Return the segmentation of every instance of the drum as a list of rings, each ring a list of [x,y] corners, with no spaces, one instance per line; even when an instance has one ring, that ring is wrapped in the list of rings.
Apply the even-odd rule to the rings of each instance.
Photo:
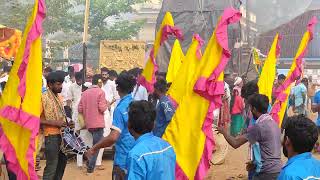
[[[69,128],[71,127],[67,127],[62,130],[62,140],[61,149],[63,153],[67,155],[70,154],[76,154],[83,155],[89,148],[84,142],[80,136],[74,131],[76,130]]]

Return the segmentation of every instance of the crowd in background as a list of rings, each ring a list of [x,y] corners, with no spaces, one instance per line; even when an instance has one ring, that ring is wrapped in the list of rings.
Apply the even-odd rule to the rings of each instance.
[[[85,156],[77,154],[77,167],[86,170],[88,176],[93,174],[95,170],[104,170],[102,163],[104,148],[115,148],[113,179],[134,179],[146,177],[154,177],[154,179],[175,179],[175,154],[171,145],[161,139],[175,112],[176,107],[167,94],[170,85],[166,80],[166,73],[156,73],[155,93],[149,94],[145,88],[136,82],[142,71],[139,67],[118,74],[115,70],[101,68],[100,73],[84,78],[83,71],[75,72],[71,65],[67,72],[54,70],[48,66],[43,69],[41,132],[43,139],[38,142],[44,142],[44,152],[46,160],[43,176],[44,180],[62,179],[67,162],[67,154],[61,150],[62,141],[61,128],[69,126],[74,127],[83,141],[90,147]],[[268,97],[259,94],[258,80],[248,81],[243,77],[226,73],[221,108],[214,111],[213,132],[217,141],[213,157],[217,158],[217,154],[227,150],[219,140],[229,144],[236,149],[249,141],[249,161],[247,167],[249,179],[289,179],[293,177],[307,177],[308,173],[320,176],[320,163],[311,156],[310,151],[320,152],[319,142],[317,143],[320,118],[316,119],[316,126],[310,119],[311,112],[320,112],[320,91],[316,91],[318,84],[313,82],[311,78],[299,78],[295,86],[291,88],[286,112],[281,128],[276,123],[268,113],[279,94],[278,89],[286,79],[286,75],[280,74],[275,81],[271,101]],[[292,174],[291,170],[300,165],[298,160],[291,160],[296,156],[305,160],[306,167],[316,165],[316,167],[303,170]],[[0,79],[1,90],[4,89],[10,70],[8,67]],[[289,158],[289,164],[283,166],[281,159],[281,146],[285,155]],[[221,164],[227,153],[223,152],[220,160],[212,160],[212,164]],[[37,171],[41,168],[39,164],[40,157],[37,155]],[[281,143],[281,136],[285,137]],[[84,159],[88,159],[84,166]]]

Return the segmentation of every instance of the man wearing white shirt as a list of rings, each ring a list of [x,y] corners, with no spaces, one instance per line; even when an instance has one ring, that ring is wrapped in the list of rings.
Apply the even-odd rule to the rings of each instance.
[[[78,106],[81,98],[82,90],[82,73],[78,72],[75,74],[75,78],[76,82],[72,83],[69,88],[68,90],[66,99],[67,105],[68,106],[72,108],[72,120],[75,124],[75,129],[78,130],[82,129],[81,128],[78,120]],[[84,139],[84,141],[88,143],[91,142],[92,137],[87,137],[88,132],[80,132],[80,136]],[[83,163],[83,156],[81,155],[77,155],[77,165],[78,167],[82,167]],[[81,130],[82,131],[88,131],[86,130]],[[89,139],[89,142],[88,141],[87,139]]]
[[[132,93],[132,94],[134,101],[139,101],[144,100],[148,101],[148,93],[145,87],[142,86],[137,84],[134,88],[133,92]]]
[[[148,96],[149,96],[146,88],[138,84],[136,84],[132,93],[133,100],[135,101],[139,101],[144,100],[148,101]],[[143,70],[139,68],[136,68],[129,70],[129,73],[136,79],[141,75],[142,71]]]

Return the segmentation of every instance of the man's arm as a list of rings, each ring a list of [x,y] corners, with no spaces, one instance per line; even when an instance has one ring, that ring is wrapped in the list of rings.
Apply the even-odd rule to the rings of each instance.
[[[105,93],[103,90],[102,92],[98,99],[98,108],[101,113],[103,113],[110,107],[109,103],[106,99],[105,97]]]
[[[243,135],[235,137],[231,136],[224,127],[218,127],[217,129],[219,133],[223,134],[223,135],[228,143],[235,149],[239,148],[241,146],[247,142],[248,142],[247,138]]]
[[[316,93],[314,97],[313,104],[312,102],[311,108],[314,113],[319,112],[320,106],[320,102],[319,104],[320,100],[318,93]]]
[[[146,169],[144,165],[145,164],[140,161],[139,162],[137,158],[131,156],[129,152],[129,154],[127,160],[127,167],[128,171],[127,178],[129,180],[139,180],[146,179]]]
[[[175,110],[171,103],[169,102],[163,102],[159,104],[161,105],[165,115],[166,121],[166,122],[170,122],[175,112]]]
[[[78,107],[78,111],[79,113],[83,113],[83,97],[81,97]]]
[[[111,130],[111,133],[106,137],[105,137],[102,139],[90,149],[87,152],[87,156],[91,157],[92,156],[102,148],[110,147],[111,145],[115,144],[115,143],[118,139],[120,135],[120,132],[116,130]]]

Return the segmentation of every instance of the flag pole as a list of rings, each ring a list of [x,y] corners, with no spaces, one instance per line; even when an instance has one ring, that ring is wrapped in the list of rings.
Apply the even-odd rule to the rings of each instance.
[[[88,25],[90,10],[89,12],[90,8],[90,0],[86,0],[85,12],[84,25],[83,42],[83,83],[85,83],[86,79],[86,75],[87,53],[87,49],[88,33]]]

